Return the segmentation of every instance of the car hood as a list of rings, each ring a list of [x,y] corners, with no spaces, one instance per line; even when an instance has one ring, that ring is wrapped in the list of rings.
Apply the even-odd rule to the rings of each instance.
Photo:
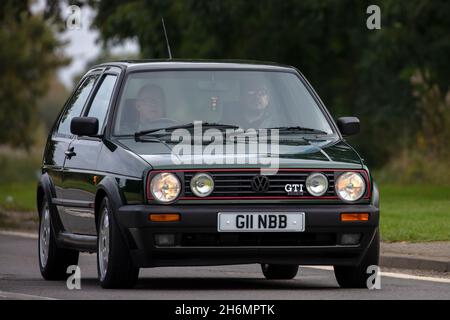
[[[277,166],[281,168],[329,168],[358,169],[362,168],[362,163],[361,159],[355,150],[345,142],[336,138],[325,139],[321,140],[308,140],[298,139],[280,140],[279,147],[279,156],[267,156],[263,157],[256,153],[246,155],[244,154],[235,153],[220,155],[202,155],[201,151],[188,153],[184,155],[175,155],[174,150],[175,144],[156,141],[149,141],[143,142],[137,141],[133,138],[120,138],[117,142],[139,156],[155,169],[184,169],[207,168],[249,168],[272,167]]]

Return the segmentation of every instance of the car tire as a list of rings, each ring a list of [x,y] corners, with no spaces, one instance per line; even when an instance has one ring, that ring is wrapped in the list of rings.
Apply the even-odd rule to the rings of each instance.
[[[49,280],[63,280],[68,278],[67,268],[71,265],[78,265],[79,251],[61,248],[57,247],[56,238],[52,225],[50,211],[50,206],[48,202],[44,197],[39,213],[39,227],[38,250],[40,272],[44,279]]]
[[[102,201],[99,211],[97,245],[97,262],[98,276],[100,284],[103,288],[129,288],[133,287],[137,280],[140,269],[133,264],[129,251],[116,222],[110,204],[109,200],[106,196]]]
[[[378,229],[362,260],[360,264],[356,266],[334,266],[334,271],[336,279],[341,288],[368,288],[367,281],[371,273],[368,273],[368,267],[372,265],[378,266],[379,262],[380,240],[379,232]]]
[[[261,264],[261,268],[264,275],[266,279],[282,279],[287,280],[292,279],[297,275],[299,266],[297,265],[289,265],[267,264]]]

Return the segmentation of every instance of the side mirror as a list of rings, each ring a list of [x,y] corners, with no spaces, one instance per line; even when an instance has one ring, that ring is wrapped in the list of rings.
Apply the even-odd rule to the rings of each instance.
[[[346,136],[355,135],[359,133],[360,131],[360,122],[358,118],[356,117],[341,117],[337,119],[337,124],[340,131],[342,135]]]
[[[98,131],[99,125],[98,119],[93,117],[74,117],[73,119],[72,117],[70,129],[72,134],[82,136],[93,136],[97,135]]]

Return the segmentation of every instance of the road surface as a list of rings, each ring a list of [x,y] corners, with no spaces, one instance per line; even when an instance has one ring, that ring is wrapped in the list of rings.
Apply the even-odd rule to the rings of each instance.
[[[141,269],[139,281],[134,289],[122,290],[105,290],[98,286],[95,255],[81,254],[79,264],[81,272],[81,290],[69,290],[65,281],[44,281],[39,272],[37,254],[37,240],[29,236],[22,236],[0,233],[0,299],[165,299],[169,300],[186,299],[234,299],[247,299],[251,300],[278,299],[286,300],[297,299],[450,299],[450,278],[425,277],[396,273],[389,273],[381,277],[381,290],[353,289],[340,289],[330,268],[316,268],[306,267],[302,268],[294,280],[265,280],[258,265],[199,267],[186,267]]]

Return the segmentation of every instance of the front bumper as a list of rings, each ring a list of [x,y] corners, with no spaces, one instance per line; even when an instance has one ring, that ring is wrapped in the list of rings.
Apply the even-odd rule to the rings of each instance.
[[[262,263],[312,265],[357,265],[361,261],[379,226],[379,209],[372,205],[338,205],[334,204],[316,205],[285,204],[281,205],[223,205],[197,204],[195,205],[129,205],[120,207],[115,215],[129,248],[134,263],[140,267],[212,265]],[[305,231],[296,233],[221,233],[217,231],[217,213],[226,211],[241,212],[305,212]],[[150,222],[147,217],[151,213],[179,213],[182,219],[177,222]],[[340,222],[340,213],[352,213],[363,212],[369,213],[369,220],[362,222]],[[154,239],[155,234],[174,234],[176,241],[174,246],[156,246]],[[357,233],[361,235],[359,245],[344,245],[340,243],[342,234]]]

